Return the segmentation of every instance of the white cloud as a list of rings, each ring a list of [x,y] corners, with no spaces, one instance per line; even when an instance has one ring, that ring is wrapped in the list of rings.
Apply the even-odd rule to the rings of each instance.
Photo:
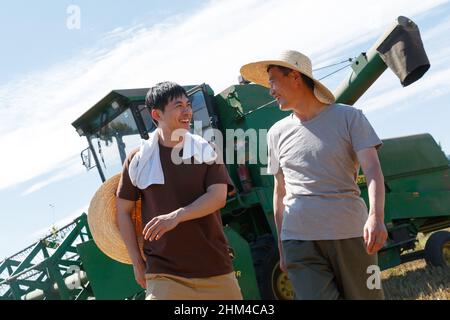
[[[351,0],[335,2],[320,0],[314,1],[274,0],[261,2],[256,0],[234,0],[230,1],[214,1],[191,16],[178,15],[151,27],[139,25],[131,27],[119,27],[107,34],[98,47],[87,49],[71,60],[43,72],[31,73],[0,87],[0,144],[5,156],[0,158],[0,167],[9,169],[3,171],[0,181],[0,190],[31,179],[49,172],[77,154],[87,143],[80,138],[69,124],[113,89],[145,87],[164,80],[172,80],[184,84],[209,83],[217,93],[236,82],[240,65],[250,61],[275,55],[281,50],[292,47],[311,55],[314,62],[332,61],[332,56],[340,59],[346,50],[384,32],[384,28],[391,24],[394,18],[400,14],[413,17],[447,1],[400,0],[396,1],[385,0],[374,2],[355,13],[355,8],[361,8],[360,0]],[[42,183],[30,187],[24,194],[43,188]],[[57,173],[52,182],[65,178]]]
[[[52,231],[53,227],[57,229],[58,230],[63,227],[71,223],[83,213],[87,213],[89,205],[85,205],[64,216],[66,217],[54,223],[54,225],[52,226],[40,229],[30,234],[27,238],[28,241],[36,241],[40,239],[44,238],[52,233]]]
[[[368,113],[382,110],[383,109],[395,106],[403,102],[411,101],[415,104],[419,101],[423,102],[430,99],[449,93],[448,84],[450,81],[450,68],[449,68],[436,72],[432,75],[427,77],[425,81],[419,81],[409,87],[399,90],[396,88],[389,90],[387,90],[381,94],[376,96],[372,96],[363,103],[364,107],[363,109]]]
[[[57,170],[54,175],[49,178],[34,184],[23,192],[20,196],[26,196],[35,192],[53,183],[67,179],[73,177],[86,171],[86,169],[80,165],[81,161],[79,156],[68,161],[63,165],[61,169]]]
[[[429,41],[432,41],[434,38],[444,36],[442,35],[447,34],[450,30],[450,21],[446,21],[446,22],[440,24],[427,31],[426,33],[421,34],[422,39],[425,44]],[[447,37],[447,42],[449,42],[448,38]]]

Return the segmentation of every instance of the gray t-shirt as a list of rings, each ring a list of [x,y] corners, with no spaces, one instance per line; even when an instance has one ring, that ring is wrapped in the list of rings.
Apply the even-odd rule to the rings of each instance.
[[[360,196],[360,191],[356,181],[359,170],[359,165],[356,154],[360,150],[371,147],[379,148],[382,143],[361,110],[341,104],[334,104],[327,107],[313,119],[303,122],[299,118],[292,114],[274,124],[268,134],[268,174],[276,174],[280,168],[284,174],[286,195],[283,201],[285,208],[283,218],[281,240],[334,240],[362,237],[364,225],[368,216],[368,211],[364,201]]]

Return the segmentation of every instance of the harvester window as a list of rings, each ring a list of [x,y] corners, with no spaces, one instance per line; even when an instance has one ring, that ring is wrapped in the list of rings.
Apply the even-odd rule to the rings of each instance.
[[[101,127],[99,131],[91,136],[91,141],[98,158],[103,172],[106,179],[120,172],[127,155],[140,144],[141,137],[135,121],[130,110],[128,109],[115,118],[115,119]]]
[[[149,109],[144,105],[139,105],[138,108],[138,110],[143,121],[145,126],[146,132],[152,132],[156,127],[156,126],[151,117],[151,115]]]
[[[211,121],[204,95],[203,91],[199,90],[191,94],[190,97],[192,105],[193,113],[193,122],[192,124],[193,128],[191,131],[197,134],[203,135],[206,129],[213,127],[211,125]]]

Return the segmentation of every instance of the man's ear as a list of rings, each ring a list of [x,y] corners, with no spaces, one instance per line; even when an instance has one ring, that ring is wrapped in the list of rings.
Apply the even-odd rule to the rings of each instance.
[[[300,72],[296,70],[292,70],[290,74],[293,78],[294,79],[298,81],[301,77],[301,76]]]
[[[290,74],[292,78],[293,79],[294,79],[297,86],[300,87],[304,85],[303,80],[299,71],[293,70]]]
[[[152,109],[151,111],[151,115],[154,120],[158,122],[160,121],[161,117],[161,110],[156,109]]]

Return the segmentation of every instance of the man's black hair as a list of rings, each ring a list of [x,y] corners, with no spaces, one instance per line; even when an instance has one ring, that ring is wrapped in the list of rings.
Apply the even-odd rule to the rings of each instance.
[[[182,97],[183,95],[187,96],[186,90],[181,86],[173,82],[162,82],[155,85],[154,87],[150,88],[146,96],[145,102],[146,106],[150,109],[157,109],[163,111],[165,107],[169,102],[169,101],[173,99]]]
[[[284,76],[287,76],[290,72],[294,71],[294,70],[287,67],[276,65],[269,65],[266,71],[269,72],[271,68],[276,67],[281,71]],[[315,83],[314,82],[312,79],[300,72],[302,79],[309,89],[313,91],[314,92]]]

